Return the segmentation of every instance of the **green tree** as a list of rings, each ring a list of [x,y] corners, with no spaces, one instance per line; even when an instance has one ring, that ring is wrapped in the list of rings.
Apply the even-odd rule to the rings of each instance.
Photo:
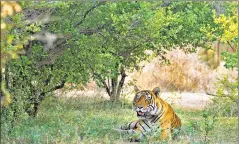
[[[16,2],[5,2],[1,1],[1,50],[1,73],[0,77],[1,85],[1,106],[7,106],[10,102],[11,101],[10,97],[10,93],[6,90],[5,81],[3,80],[3,76],[5,69],[5,64],[10,60],[18,57],[18,52],[22,52],[23,44],[27,40],[23,40],[27,38],[26,37],[25,33],[22,33],[22,35],[17,35],[16,32],[11,32],[13,28],[17,28],[23,26],[21,25],[17,25],[13,22],[19,23],[21,20],[21,14],[17,13],[21,11],[21,9],[20,5]],[[9,22],[10,17],[13,20]]]
[[[165,49],[169,50],[176,47],[184,48],[185,45],[191,45],[194,47],[185,51],[193,52],[199,46],[204,46],[208,40],[205,34],[201,33],[200,29],[209,25],[214,25],[213,16],[213,3],[177,2],[119,2],[108,2],[104,1],[88,2],[81,2],[71,1],[65,2],[57,1],[43,2],[33,1],[25,2],[21,0],[22,12],[15,18],[3,19],[15,23],[18,27],[13,28],[7,32],[9,34],[14,33],[14,37],[32,36],[25,39],[27,42],[23,44],[24,53],[17,59],[11,60],[6,63],[6,68],[3,77],[6,82],[6,89],[12,94],[12,103],[2,111],[8,132],[14,125],[14,123],[23,117],[25,113],[31,116],[36,116],[39,105],[48,93],[63,87],[66,82],[71,83],[76,83],[82,85],[89,81],[93,77],[99,85],[105,88],[112,101],[116,101],[120,100],[120,96],[124,81],[127,75],[125,71],[130,70],[137,69],[140,61],[149,59],[151,56],[146,54],[144,50],[152,50],[154,54],[163,56]]]
[[[208,41],[212,42],[216,40],[218,40],[218,47],[220,43],[228,44],[231,48],[232,49],[232,53],[226,52],[222,52],[221,54],[224,61],[226,62],[225,67],[228,68],[233,68],[231,69],[238,67],[237,58],[238,60],[238,48],[237,50],[238,44],[238,17],[237,10],[238,4],[235,2],[224,2],[220,4],[222,5],[220,6],[224,8],[221,13],[218,13],[215,9],[213,12],[213,19],[214,25],[206,25],[204,28],[203,26],[201,30],[207,37]]]
[[[8,107],[4,107],[1,113],[3,117],[1,120],[3,131],[7,132],[11,132],[12,128],[14,127],[15,123],[24,118],[27,114],[32,117],[36,116],[39,105],[48,93],[63,87],[65,82],[72,82],[82,84],[89,80],[89,71],[86,67],[87,63],[84,59],[89,57],[79,54],[79,52],[84,51],[84,48],[78,49],[71,49],[71,47],[78,47],[75,44],[74,32],[78,34],[76,38],[81,38],[84,40],[85,35],[78,36],[80,35],[78,30],[73,24],[77,25],[81,21],[83,22],[89,10],[92,9],[91,4],[82,4],[83,10],[82,8],[79,14],[85,13],[79,17],[78,21],[73,21],[74,19],[68,19],[69,15],[75,13],[76,9],[69,10],[69,6],[76,7],[74,2],[21,2],[22,11],[19,15],[18,19],[9,18],[8,21],[15,24],[18,27],[14,27],[7,32],[7,34],[14,33],[16,38],[25,36],[24,34],[31,36],[26,43],[23,43],[23,48],[26,52],[21,54],[19,58],[6,62],[5,72],[3,74],[3,78],[6,83],[6,89],[10,92],[12,101]],[[59,19],[62,13],[64,14],[65,23],[57,24],[63,19]],[[49,17],[52,16],[51,21],[47,21],[47,17]],[[46,19],[42,19],[43,16]],[[54,39],[56,37],[59,39]]]
[[[213,20],[212,13],[212,6],[208,3],[197,3],[189,2],[187,3],[183,2],[167,4],[160,2],[120,2],[116,3],[110,3],[99,8],[103,15],[97,22],[92,24],[100,25],[102,21],[102,17],[104,18],[103,23],[108,26],[102,31],[96,34],[95,35],[97,39],[103,39],[102,45],[99,44],[100,51],[95,52],[95,57],[100,58],[96,66],[92,66],[93,77],[97,80],[98,84],[104,86],[112,101],[118,101],[120,98],[120,93],[126,76],[125,69],[130,70],[138,67],[140,61],[149,59],[150,55],[145,54],[145,50],[152,50],[156,55],[160,55],[163,57],[165,50],[169,50],[176,47],[184,48],[184,46],[193,45],[193,49],[189,49],[186,51],[193,52],[198,46],[205,46],[206,42],[205,43],[206,36],[200,32],[200,28],[206,25],[211,24]],[[99,16],[99,13],[93,13],[96,15],[90,15],[85,24],[91,23],[87,21]],[[197,19],[199,15],[201,19]]]

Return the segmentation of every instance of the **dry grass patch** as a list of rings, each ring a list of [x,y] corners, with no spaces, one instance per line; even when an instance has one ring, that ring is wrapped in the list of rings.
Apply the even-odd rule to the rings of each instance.
[[[146,89],[151,89],[156,86],[160,86],[163,91],[180,91],[201,92],[206,92],[215,93],[215,88],[216,90],[215,84],[219,78],[223,75],[227,75],[233,79],[235,79],[237,72],[236,70],[232,71],[227,69],[223,66],[223,62],[215,69],[210,68],[206,63],[199,60],[199,52],[196,53],[186,54],[180,49],[176,49],[172,51],[170,51],[166,54],[166,58],[170,60],[170,64],[166,65],[162,65],[158,57],[154,59],[143,68],[142,72],[135,72],[131,74],[132,79],[134,79],[139,87]]]

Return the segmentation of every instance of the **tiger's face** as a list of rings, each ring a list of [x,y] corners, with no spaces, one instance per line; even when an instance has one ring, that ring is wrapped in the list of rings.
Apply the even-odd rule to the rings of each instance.
[[[160,89],[158,88],[157,87],[157,92],[156,94],[155,89],[152,91],[148,90],[144,90],[140,91],[137,89],[136,95],[135,95],[133,103],[134,109],[136,111],[138,119],[145,119],[149,116],[156,115],[158,111],[158,109],[155,102],[157,97],[156,95],[158,94]]]

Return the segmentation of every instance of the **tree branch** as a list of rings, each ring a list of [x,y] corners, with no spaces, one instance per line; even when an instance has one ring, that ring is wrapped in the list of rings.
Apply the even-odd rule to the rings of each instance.
[[[106,2],[107,1],[102,1],[100,2],[96,5],[93,6],[88,10],[84,13],[83,17],[79,22],[75,24],[75,27],[78,26],[83,23],[83,22],[88,14],[94,9],[101,5],[105,4]]]
[[[90,29],[82,30],[79,31],[79,34],[90,35],[94,34],[95,33],[99,33],[100,35],[100,30],[101,30],[106,27],[107,27],[105,24],[101,26],[94,29]]]
[[[105,81],[103,81],[104,87],[105,87],[108,94],[110,96],[111,93],[110,90]]]
[[[100,75],[100,74],[94,72],[93,75],[93,76],[97,77],[104,86],[109,96],[111,95],[111,94],[110,90],[105,81]]]
[[[109,93],[111,89],[110,82],[110,78],[108,76],[107,81],[109,91]]]
[[[41,66],[53,64],[57,57],[57,56],[61,55],[66,48],[66,47],[61,46],[66,43],[72,36],[68,36],[66,39],[60,40],[58,41],[61,41],[57,43],[59,44],[57,44],[52,48],[51,48],[50,52],[51,52],[53,56],[52,55],[51,59],[46,60],[38,62],[37,65],[37,67],[41,67]],[[91,30],[80,31],[80,34],[91,35],[95,33],[99,32],[100,28],[95,29]],[[103,28],[103,27],[104,26],[100,27]]]
[[[50,65],[54,63],[57,57],[58,56],[62,54],[65,49],[66,48],[61,48],[63,49],[60,49],[54,53],[52,55],[50,58],[51,59],[41,61],[36,64],[37,67],[41,67],[45,65]]]
[[[49,52],[51,53],[52,57],[50,59],[41,61],[37,63],[37,67],[41,67],[41,66],[53,64],[57,57],[57,56],[61,55],[66,48],[67,47],[63,47],[63,46],[67,41],[68,40],[73,37],[71,36],[73,35],[69,35],[67,36],[63,39],[58,40],[55,45],[51,48]],[[100,31],[101,29],[105,27],[105,25],[102,26],[95,29],[90,29],[78,32],[81,34],[90,35],[91,35],[95,33],[101,32]]]
[[[23,45],[23,49],[24,49],[26,53],[22,55],[27,55],[25,56],[30,57],[32,54],[32,41],[28,41],[30,42],[26,45]]]
[[[231,99],[233,102],[238,103],[238,101],[236,99],[229,95],[219,95],[213,94],[206,92],[207,95],[218,97],[222,97]]]
[[[231,45],[229,41],[227,41],[227,43],[231,48],[233,51],[234,53],[236,51],[235,48]]]
[[[61,46],[67,42],[67,40],[68,40],[73,36],[71,35],[67,37],[56,42],[58,43],[52,47],[54,48],[51,48],[52,53],[53,57],[47,60],[41,61],[37,63],[37,67],[41,67],[41,66],[53,64],[57,57],[58,56],[67,48]],[[107,2],[105,1],[101,1],[96,5],[92,6],[90,9],[85,12],[83,17],[79,22],[75,24],[75,27],[78,26],[83,23],[83,22],[88,14],[93,10],[99,6],[104,4]],[[100,32],[99,31],[100,29],[104,27],[104,24],[103,26],[95,29],[82,31],[78,32],[81,34],[92,35],[94,33]]]

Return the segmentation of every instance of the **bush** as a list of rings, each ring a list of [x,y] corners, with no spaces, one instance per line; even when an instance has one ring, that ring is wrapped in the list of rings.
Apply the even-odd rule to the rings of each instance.
[[[213,100],[214,104],[212,108],[215,110],[213,111],[218,111],[218,114],[224,116],[236,116],[238,111],[238,84],[237,77],[234,79],[227,77],[229,76],[224,75],[216,84],[217,88],[217,91],[214,99]]]
[[[230,77],[234,78],[237,74],[237,70],[231,70],[227,69],[223,66],[224,62],[221,63],[218,67],[214,69],[209,67],[206,62],[200,60],[200,50],[196,53],[186,54],[183,50],[177,49],[172,51],[168,51],[166,55],[165,54],[166,58],[170,60],[170,64],[162,65],[162,63],[159,63],[159,57],[157,57],[148,64],[147,63],[140,74],[140,72],[136,72],[132,74],[132,78],[136,80],[137,85],[145,89],[151,89],[156,86],[160,86],[163,91],[182,91],[201,92],[205,92],[216,93],[216,88],[214,83],[218,81],[217,78],[224,74]]]

